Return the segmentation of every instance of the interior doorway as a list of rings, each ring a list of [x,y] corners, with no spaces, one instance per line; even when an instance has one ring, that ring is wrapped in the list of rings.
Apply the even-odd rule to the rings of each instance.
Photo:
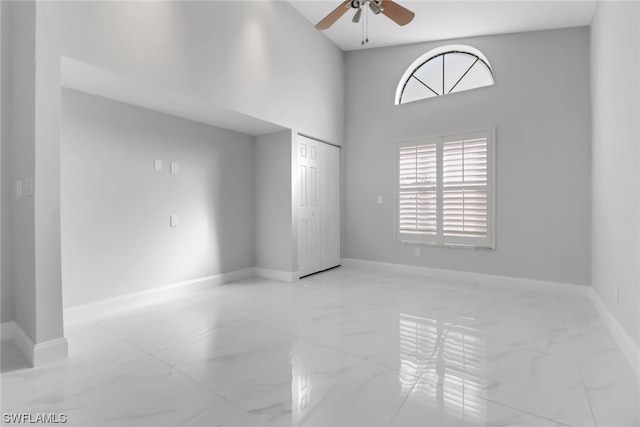
[[[336,146],[299,135],[298,138],[299,192],[298,264],[300,277],[302,277],[340,265],[340,148]]]

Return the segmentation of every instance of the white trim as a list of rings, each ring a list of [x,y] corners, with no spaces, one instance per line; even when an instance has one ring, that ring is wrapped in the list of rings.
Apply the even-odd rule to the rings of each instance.
[[[67,358],[68,354],[68,341],[63,337],[38,344],[34,344],[30,337],[24,331],[15,321],[11,321],[2,323],[2,341],[6,341],[11,340],[26,358],[31,367],[40,366],[58,360]]]
[[[492,80],[492,85],[496,83],[493,77],[493,68],[484,54],[473,46],[459,45],[444,45],[430,50],[419,57],[409,66],[403,74],[397,86],[394,101],[395,105],[400,105],[405,103],[400,103],[400,95],[405,84],[418,68],[435,56],[453,51],[468,53],[476,56],[485,62],[491,74]]]
[[[396,141],[395,162],[395,242],[399,244],[421,245],[441,247],[488,250],[495,250],[496,246],[496,149],[497,139],[495,126],[490,126],[484,129],[449,132],[443,134],[409,138]],[[475,188],[464,186],[445,187],[443,178],[444,152],[445,145],[450,142],[470,140],[485,139],[487,147],[487,181],[486,186]],[[445,193],[452,190],[456,191],[465,190],[474,190],[487,191],[487,233],[485,237],[475,236],[445,236],[443,232],[444,211],[443,202]],[[436,169],[437,177],[435,186],[425,186],[401,190],[400,185],[400,150],[404,147],[423,146],[436,145]],[[423,234],[419,232],[400,231],[400,197],[402,193],[427,192],[435,191],[437,207],[436,211],[437,225],[435,234]]]
[[[229,272],[176,283],[147,290],[98,301],[64,309],[64,322],[86,321],[110,316],[120,312],[170,299],[184,297],[194,292],[225,283],[231,282],[254,276],[254,267]]]
[[[475,284],[481,287],[489,286],[492,287],[506,287],[543,292],[549,292],[578,295],[587,295],[589,291],[590,287],[582,285],[564,283],[512,277],[460,271],[433,268],[427,267],[362,260],[343,258],[343,266],[347,267],[366,268],[384,272],[414,275],[449,281],[457,281]]]
[[[592,288],[590,288],[589,297],[593,303],[605,324],[614,337],[621,350],[638,376],[640,377],[640,349],[634,342],[627,332],[615,318],[606,306],[600,297],[600,295]]]
[[[290,272],[278,270],[269,269],[258,267],[254,267],[255,275],[259,277],[280,281],[287,282],[293,282],[299,280],[299,272]]]
[[[38,366],[43,365],[55,361],[68,358],[68,343],[66,338],[62,337],[57,339],[48,341],[43,343],[36,344],[33,349],[33,353],[32,366]]]
[[[342,148],[341,145],[324,140],[314,136],[300,132],[296,132],[297,135],[322,143],[333,146],[338,148]]]

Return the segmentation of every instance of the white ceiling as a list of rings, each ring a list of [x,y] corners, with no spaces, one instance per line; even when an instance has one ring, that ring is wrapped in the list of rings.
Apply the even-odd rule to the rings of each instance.
[[[415,12],[416,16],[412,22],[402,28],[383,15],[375,16],[369,12],[369,42],[364,48],[368,48],[467,37],[590,25],[597,0],[580,0],[560,1],[538,0],[529,1],[509,0],[496,1],[470,0],[463,1],[397,0],[396,2]],[[350,22],[355,11],[349,11],[330,28],[324,31],[325,35],[343,50],[353,50],[363,48],[361,44],[362,25]],[[295,8],[314,25],[339,5],[342,0],[289,0],[290,4]]]

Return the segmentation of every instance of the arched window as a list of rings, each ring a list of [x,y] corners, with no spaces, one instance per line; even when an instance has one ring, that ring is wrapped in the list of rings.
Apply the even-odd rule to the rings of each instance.
[[[431,50],[414,61],[404,74],[397,88],[395,101],[396,105],[424,99],[491,85],[494,84],[492,70],[486,57],[478,50],[470,46],[458,45],[449,45]]]

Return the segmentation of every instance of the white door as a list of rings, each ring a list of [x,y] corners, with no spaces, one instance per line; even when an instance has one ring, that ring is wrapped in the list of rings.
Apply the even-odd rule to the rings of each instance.
[[[300,276],[312,274],[336,266],[340,264],[340,151],[337,147],[298,135],[299,199],[298,259]]]
[[[341,260],[340,252],[340,150],[338,147],[323,143],[320,143],[320,162],[321,202],[320,206],[321,210],[321,269],[323,270],[340,265]]]
[[[308,275],[321,270],[320,232],[319,187],[319,142],[302,136],[298,136],[298,142],[299,157],[298,161],[299,169],[299,219],[298,242],[298,256],[300,276]]]

